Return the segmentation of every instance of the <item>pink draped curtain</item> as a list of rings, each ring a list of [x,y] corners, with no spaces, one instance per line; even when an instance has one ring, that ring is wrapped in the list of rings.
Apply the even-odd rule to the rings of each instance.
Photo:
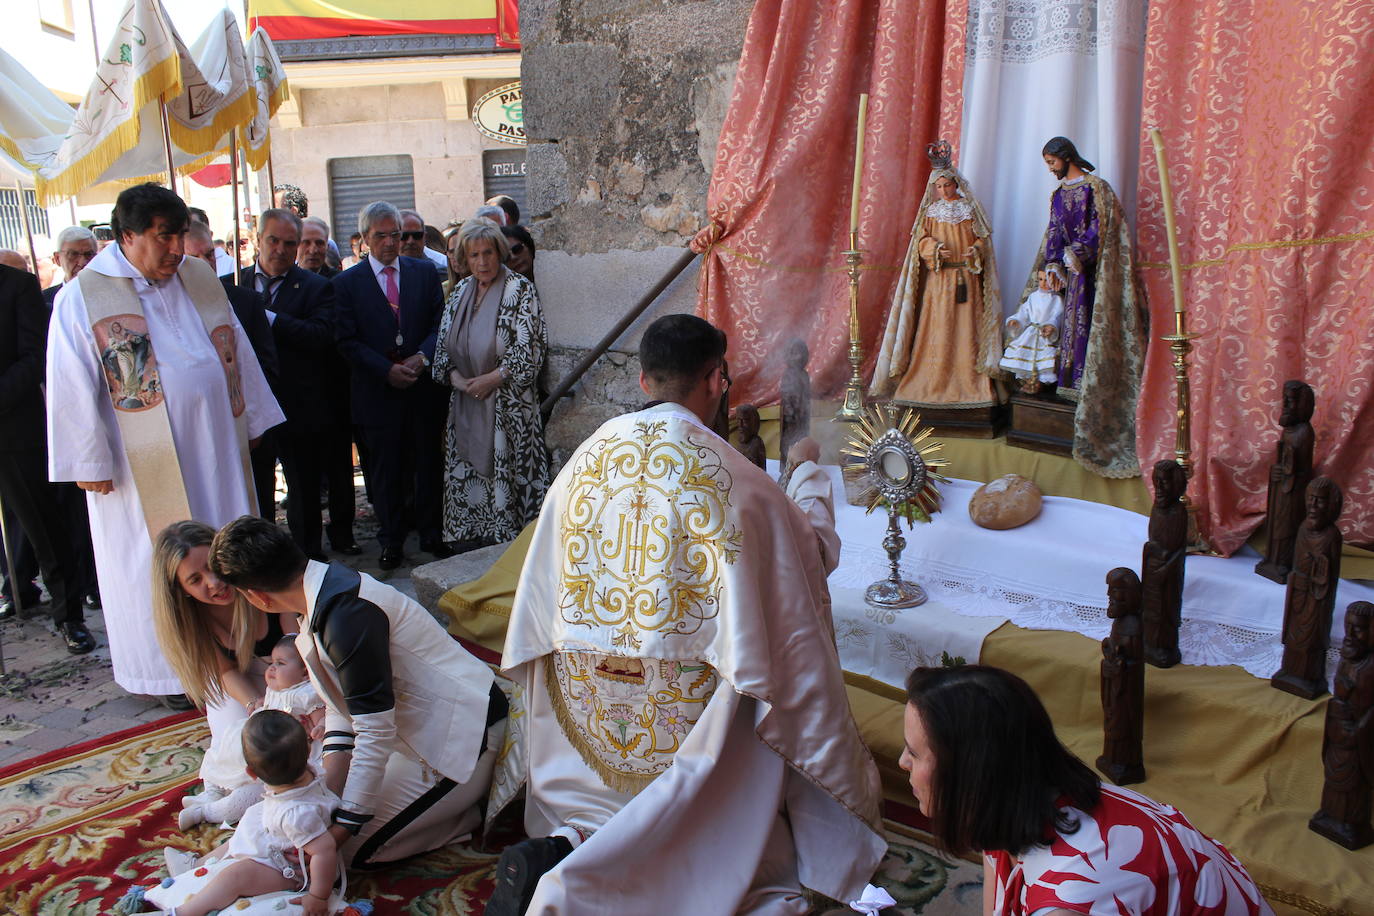
[[[1193,445],[1196,471],[1190,492],[1200,505],[1203,531],[1225,555],[1237,550],[1264,518],[1268,469],[1274,458],[1282,387],[1286,379],[1303,379],[1315,389],[1316,471],[1337,480],[1347,497],[1340,524],[1348,543],[1374,544],[1374,321],[1370,285],[1374,272],[1374,72],[1374,20],[1367,0],[1291,3],[1284,0],[1201,0],[1150,5],[1142,124],[1162,127],[1177,211],[1189,329],[1200,334],[1192,356]],[[1167,247],[1153,151],[1146,145],[1141,158],[1138,231],[1140,254],[1156,338],[1174,327]],[[1138,414],[1138,447],[1145,468],[1173,454],[1175,389],[1170,349],[1156,339],[1150,349]]]
[[[841,392],[848,377],[848,281],[844,272],[859,95],[870,92],[860,226],[860,247],[866,250],[860,305],[866,381],[928,172],[925,145],[942,136],[957,144],[966,0],[868,0],[840,3],[823,0],[758,0],[752,13],[708,195],[709,226],[693,243],[705,253],[698,300],[699,313],[728,332],[733,403],[776,404],[787,340],[800,336],[810,346],[813,393],[820,398]]]

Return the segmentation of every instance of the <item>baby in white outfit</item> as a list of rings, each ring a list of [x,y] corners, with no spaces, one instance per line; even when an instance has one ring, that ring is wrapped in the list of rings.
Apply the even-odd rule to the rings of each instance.
[[[262,784],[248,776],[241,741],[246,719],[214,736],[201,766],[202,792],[183,799],[183,809],[178,816],[178,824],[183,831],[201,822],[234,823],[262,796]],[[308,678],[304,664],[295,646],[295,634],[283,637],[273,649],[265,675],[266,689],[264,698],[254,710],[276,709],[299,717],[307,717],[310,722],[311,753],[310,764],[322,773],[321,752],[323,732],[324,705]]]

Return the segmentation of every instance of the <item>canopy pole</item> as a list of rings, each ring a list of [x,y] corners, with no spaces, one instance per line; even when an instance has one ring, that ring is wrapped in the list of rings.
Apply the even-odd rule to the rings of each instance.
[[[20,212],[31,257],[34,276],[38,277],[38,261],[28,209],[22,185],[17,179],[15,185]]]
[[[234,228],[232,241],[233,247],[232,255],[234,263],[233,278],[236,285],[241,283],[241,274],[239,254],[241,244],[239,179],[238,130],[236,129],[230,132],[230,146],[229,150],[230,158],[233,217]]]
[[[177,193],[175,170],[167,109],[165,100],[160,100],[159,110],[161,122],[168,175],[168,185],[173,193]]]

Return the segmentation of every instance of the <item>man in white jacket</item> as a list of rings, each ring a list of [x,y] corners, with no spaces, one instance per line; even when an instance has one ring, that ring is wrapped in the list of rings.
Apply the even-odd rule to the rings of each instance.
[[[805,913],[804,885],[843,901],[857,897],[886,849],[878,828],[878,775],[849,711],[830,618],[826,576],[839,560],[829,482],[815,462],[815,442],[798,442],[812,457],[794,470],[787,492],[709,428],[729,384],[723,333],[695,315],[670,315],[653,322],[641,339],[641,384],[653,400],[646,409],[608,421],[575,451],[548,493],[519,582],[503,655],[503,666],[523,689],[528,714],[511,760],[524,761],[528,785],[525,819],[530,839],[504,851],[487,915],[603,913]]]
[[[330,831],[351,868],[365,868],[438,848],[471,833],[481,822],[479,803],[486,798],[496,757],[504,737],[508,705],[489,667],[466,652],[421,606],[398,591],[342,564],[308,561],[288,532],[259,517],[245,516],[223,527],[210,546],[211,568],[263,613],[296,613],[302,625],[296,643],[315,687],[327,705],[324,757],[327,784],[343,800]]]

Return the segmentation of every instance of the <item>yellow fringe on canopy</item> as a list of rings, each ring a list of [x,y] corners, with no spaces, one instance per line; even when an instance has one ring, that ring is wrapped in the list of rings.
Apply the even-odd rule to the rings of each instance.
[[[240,149],[245,160],[253,171],[260,171],[265,168],[270,154],[271,138],[270,131],[260,146],[255,149],[250,147],[240,129],[239,136]]]
[[[141,112],[151,102],[158,100],[164,94],[180,92],[183,88],[178,54],[174,53],[155,65],[135,81],[133,88],[133,115],[110,132],[90,151],[50,179],[35,173],[36,195],[42,205],[49,206],[67,198],[74,197],[84,189],[98,182],[102,174],[121,156],[137,145],[141,131]]]
[[[169,127],[173,142],[183,151],[195,155],[223,149],[225,135],[251,122],[257,111],[256,94],[250,89],[218,111],[209,125],[199,128],[192,128],[173,117],[169,117]]]
[[[284,78],[268,100],[269,117],[274,116],[282,103],[291,97],[290,94],[288,81]]]

